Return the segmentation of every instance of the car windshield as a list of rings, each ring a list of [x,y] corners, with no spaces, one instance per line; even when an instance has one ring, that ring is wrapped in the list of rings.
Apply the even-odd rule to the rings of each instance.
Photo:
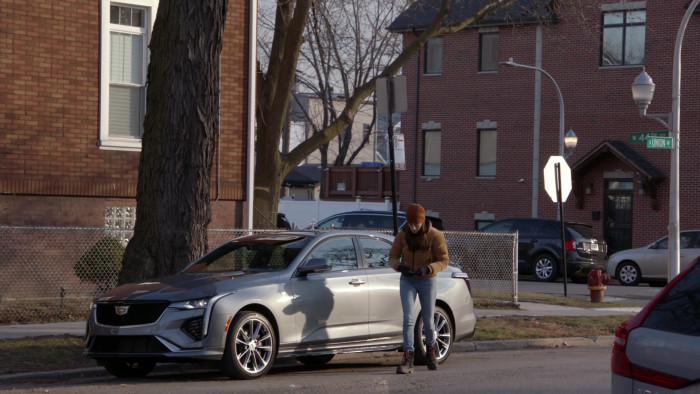
[[[254,236],[228,242],[217,248],[183,270],[183,273],[222,272],[236,271],[251,272],[264,272],[285,270],[308,242],[308,237],[295,235]]]

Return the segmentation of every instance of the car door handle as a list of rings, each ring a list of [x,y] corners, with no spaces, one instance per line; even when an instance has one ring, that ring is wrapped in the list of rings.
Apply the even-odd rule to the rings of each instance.
[[[361,285],[366,283],[365,281],[358,278],[354,278],[348,283],[351,285],[356,286]]]

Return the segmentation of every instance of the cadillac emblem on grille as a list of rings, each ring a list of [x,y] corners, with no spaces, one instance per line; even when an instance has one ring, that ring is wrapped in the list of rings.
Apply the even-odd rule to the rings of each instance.
[[[129,309],[129,306],[119,305],[117,306],[115,306],[115,311],[116,315],[123,316],[127,314]]]

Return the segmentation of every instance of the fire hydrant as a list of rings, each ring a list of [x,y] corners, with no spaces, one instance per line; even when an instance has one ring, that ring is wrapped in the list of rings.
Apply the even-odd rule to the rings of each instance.
[[[591,270],[588,275],[588,289],[590,290],[590,294],[591,302],[596,303],[603,302],[604,298],[604,291],[606,288],[606,284],[610,282],[611,278],[608,274],[603,274],[601,270]]]

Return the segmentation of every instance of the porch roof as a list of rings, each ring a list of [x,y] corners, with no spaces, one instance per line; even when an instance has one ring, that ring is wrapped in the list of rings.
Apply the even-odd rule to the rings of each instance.
[[[620,140],[605,140],[580,160],[573,165],[571,169],[575,179],[579,178],[599,163],[599,160],[606,155],[611,154],[629,165],[636,171],[643,175],[647,181],[657,183],[666,178],[665,174],[648,161],[639,153]]]

